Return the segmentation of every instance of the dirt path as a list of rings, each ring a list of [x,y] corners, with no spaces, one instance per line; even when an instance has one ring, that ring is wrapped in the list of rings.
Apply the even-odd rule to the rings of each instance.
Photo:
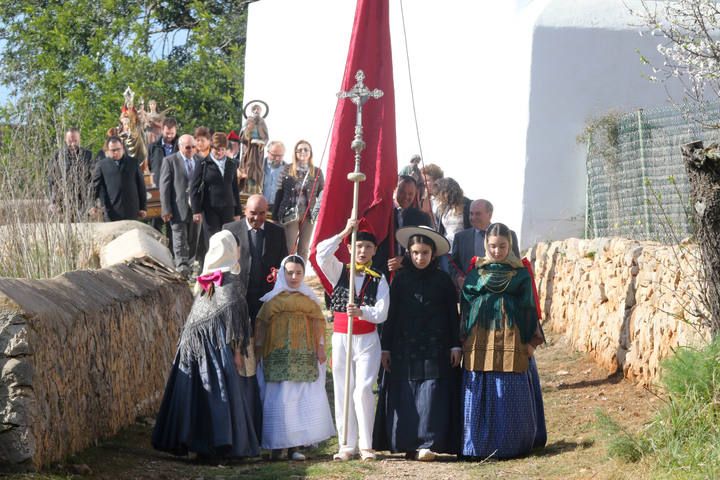
[[[644,423],[660,402],[654,395],[625,381],[619,376],[609,376],[582,354],[571,353],[571,349],[560,336],[550,336],[548,345],[538,350],[537,359],[543,388],[549,439],[547,447],[524,459],[478,463],[459,462],[448,456],[435,463],[422,463],[404,460],[401,455],[381,455],[381,460],[373,463],[357,461],[342,463],[330,460],[337,444],[333,440],[308,453],[312,460],[302,463],[282,461],[251,460],[229,465],[201,465],[154,451],[150,445],[151,421],[136,424],[114,437],[69,459],[64,466],[56,466],[45,474],[13,475],[13,479],[48,479],[71,478],[106,479],[280,479],[309,477],[331,479],[351,478],[390,479],[430,478],[435,480],[482,478],[640,479],[648,476],[640,467],[618,463],[607,457],[602,437],[595,425],[595,409],[603,409],[628,429],[634,431]],[[74,472],[89,469],[81,476]]]

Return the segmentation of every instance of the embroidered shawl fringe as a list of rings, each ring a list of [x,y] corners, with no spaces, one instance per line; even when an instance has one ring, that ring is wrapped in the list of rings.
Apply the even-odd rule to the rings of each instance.
[[[202,361],[206,354],[206,346],[209,342],[215,345],[220,346],[227,344],[234,350],[239,350],[243,356],[247,356],[252,334],[246,301],[235,301],[227,304],[204,318],[189,319],[181,335],[178,348],[181,363],[187,366],[192,360]],[[223,326],[226,334],[222,337]]]

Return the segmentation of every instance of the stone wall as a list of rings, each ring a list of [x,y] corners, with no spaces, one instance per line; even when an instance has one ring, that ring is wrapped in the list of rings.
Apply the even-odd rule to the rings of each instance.
[[[589,353],[611,373],[621,369],[626,377],[645,386],[658,380],[661,360],[672,354],[674,348],[680,345],[699,345],[709,337],[709,330],[697,327],[704,310],[699,300],[701,290],[698,283],[698,249],[693,245],[667,246],[649,242],[603,238],[591,240],[571,239],[535,245],[528,255],[533,260],[541,305],[543,309],[545,329],[565,334],[577,350]]]
[[[0,279],[0,467],[27,469],[38,468],[90,445],[96,440],[113,434],[136,419],[137,415],[153,415],[158,407],[168,371],[174,356],[178,334],[192,303],[192,296],[187,284],[148,266],[130,264],[94,271],[74,271],[49,280]]]

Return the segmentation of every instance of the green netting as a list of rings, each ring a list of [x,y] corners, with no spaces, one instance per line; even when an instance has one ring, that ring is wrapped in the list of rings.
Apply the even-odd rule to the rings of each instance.
[[[691,234],[693,230],[689,187],[680,149],[681,145],[700,139],[707,144],[720,141],[720,130],[709,125],[720,121],[720,105],[705,106],[700,122],[697,114],[692,120],[676,108],[667,108],[616,115],[610,114],[597,124],[588,135],[587,176],[587,205],[586,238],[617,236],[641,240],[653,240],[665,243],[675,243]]]

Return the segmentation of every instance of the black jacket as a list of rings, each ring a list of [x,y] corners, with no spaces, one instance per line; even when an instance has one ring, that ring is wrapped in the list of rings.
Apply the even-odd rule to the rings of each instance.
[[[218,167],[209,155],[196,164],[191,185],[191,204],[193,215],[208,210],[221,210],[231,208],[236,216],[241,214],[241,208],[237,178],[236,164],[227,157],[223,176]]]
[[[223,230],[227,230],[234,234],[237,239],[240,246],[240,261],[241,271],[240,275],[246,288],[256,287],[252,289],[257,296],[256,300],[272,289],[274,284],[266,281],[258,285],[250,285],[250,266],[251,258],[249,232],[246,219],[242,218],[243,219],[222,225]],[[269,222],[264,222],[264,239],[262,255],[262,264],[261,269],[265,276],[270,274],[272,268],[279,269],[282,261],[287,255],[287,244],[284,229],[276,224]]]
[[[83,208],[89,199],[87,198],[92,182],[92,177],[95,165],[91,151],[80,147],[77,151],[71,151],[66,147],[56,153],[48,166],[48,194],[51,203],[62,205],[68,203],[65,195],[77,195],[78,207]]]
[[[119,168],[111,158],[104,158],[98,161],[93,176],[94,197],[100,201],[105,209],[105,221],[128,220],[136,220],[140,210],[146,210],[147,200],[143,174],[134,158],[125,155],[120,161]]]
[[[158,140],[149,145],[148,151],[149,167],[153,177],[153,180],[156,186],[160,186],[160,179],[162,163],[164,158],[177,152],[178,152],[178,137],[176,136],[172,143],[173,148],[170,154],[166,154],[163,145],[163,139],[161,135]]]
[[[308,217],[316,203],[320,201],[321,193],[324,187],[324,177],[322,171],[316,167],[314,176],[308,174],[306,179],[305,174],[295,177],[290,174],[290,165],[288,165],[285,170],[282,177],[281,183],[274,197],[272,214],[274,219],[280,222],[286,222],[286,212],[299,204],[300,195],[304,196],[306,209],[309,203]],[[301,219],[305,212],[304,210],[297,213]]]
[[[392,374],[412,381],[444,377],[450,374],[450,348],[461,347],[456,289],[449,275],[438,269],[438,263],[435,259],[429,266],[422,270],[418,269],[409,261],[404,261],[404,267],[395,274],[390,289],[390,307],[387,319],[383,327],[381,342],[382,350],[391,352]]]
[[[397,252],[390,252],[390,240],[387,238],[381,242],[373,259],[373,268],[383,273],[387,278],[389,274],[387,266],[387,262],[391,257],[395,257]],[[432,221],[430,216],[426,213],[415,207],[410,207],[402,211],[403,227],[420,225],[432,227]],[[394,208],[392,212],[393,218],[393,230],[389,233],[394,237],[396,232],[399,227],[398,220],[398,209]],[[397,250],[397,241],[394,244]]]

